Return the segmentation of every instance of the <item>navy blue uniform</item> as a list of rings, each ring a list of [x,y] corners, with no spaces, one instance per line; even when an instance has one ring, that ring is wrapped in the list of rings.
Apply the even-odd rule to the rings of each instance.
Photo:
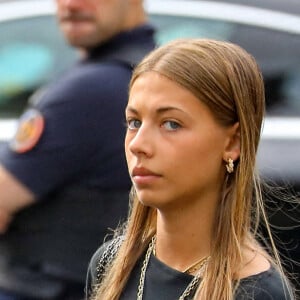
[[[42,116],[44,123],[41,134],[32,148],[21,151],[12,143],[1,153],[0,161],[3,166],[36,195],[37,204],[18,213],[8,232],[0,240],[0,248],[9,249],[9,259],[5,256],[1,273],[8,271],[7,275],[18,278],[19,273],[13,269],[21,268],[28,278],[33,277],[29,284],[34,284],[36,273],[39,279],[44,273],[46,286],[50,286],[49,280],[60,278],[68,282],[84,284],[87,265],[92,254],[102,242],[108,228],[115,228],[120,220],[126,218],[128,206],[128,192],[131,186],[124,155],[124,112],[127,101],[129,83],[133,66],[142,59],[144,55],[154,48],[153,30],[148,24],[129,32],[122,33],[97,49],[93,49],[85,60],[81,61],[65,75],[35,97],[31,108]],[[5,280],[0,278],[0,288],[10,288]],[[16,268],[10,264],[10,256]],[[53,291],[58,282],[54,280]],[[61,291],[58,283],[57,291]],[[42,299],[41,295],[37,298]]]

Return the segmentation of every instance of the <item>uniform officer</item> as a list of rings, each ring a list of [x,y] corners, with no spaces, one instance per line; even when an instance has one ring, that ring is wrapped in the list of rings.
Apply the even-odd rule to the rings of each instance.
[[[115,228],[119,222],[127,216],[128,194],[130,185],[123,153],[123,141],[125,129],[123,116],[127,98],[128,85],[131,75],[132,67],[148,52],[154,47],[153,29],[147,22],[142,0],[56,0],[58,21],[68,42],[79,50],[82,58],[70,71],[34,96],[31,107],[20,118],[18,130],[14,138],[2,151],[0,157],[0,252],[0,291],[9,295],[9,299],[81,299],[88,262],[92,254],[103,241],[110,228]]]

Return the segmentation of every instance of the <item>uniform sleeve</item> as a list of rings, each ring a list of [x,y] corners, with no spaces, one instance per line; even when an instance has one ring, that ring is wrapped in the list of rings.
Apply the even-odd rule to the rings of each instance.
[[[65,78],[48,89],[34,106],[34,109],[40,112],[44,119],[44,128],[40,138],[32,149],[22,153],[17,153],[7,145],[0,155],[1,164],[35,194],[38,198],[70,182],[83,181],[95,164],[108,162],[113,152],[117,155],[117,147],[121,147],[123,137],[118,141],[111,140],[111,136],[120,136],[120,128],[124,129],[123,120],[124,111],[127,100],[127,89],[131,71],[119,66],[98,66],[94,64],[80,67],[72,72]]]

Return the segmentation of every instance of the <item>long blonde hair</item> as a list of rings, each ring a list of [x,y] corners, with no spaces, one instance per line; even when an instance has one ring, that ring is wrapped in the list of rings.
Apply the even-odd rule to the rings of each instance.
[[[268,226],[260,189],[260,184],[255,170],[256,154],[259,142],[265,107],[264,85],[261,73],[254,58],[239,46],[226,42],[204,39],[186,39],[174,41],[153,51],[138,65],[133,74],[130,87],[134,84],[135,80],[145,72],[154,71],[177,83],[191,92],[201,101],[207,105],[219,123],[224,126],[230,126],[239,121],[240,128],[241,150],[234,174],[227,176],[223,184],[223,193],[214,222],[214,238],[212,242],[211,259],[195,295],[195,299],[208,300],[214,299],[223,300],[231,300],[234,296],[236,275],[242,264],[241,246],[256,243],[255,236],[260,216],[262,216]],[[141,204],[132,189],[131,202],[131,212],[124,230],[125,239],[97,292],[95,299],[118,300],[137,261],[144,252],[156,230],[156,210]],[[280,263],[277,255],[278,265]]]

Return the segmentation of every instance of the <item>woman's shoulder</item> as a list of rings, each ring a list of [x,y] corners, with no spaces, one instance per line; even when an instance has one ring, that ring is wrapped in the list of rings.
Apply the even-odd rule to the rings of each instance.
[[[116,253],[120,246],[122,241],[124,240],[123,236],[118,236],[108,241],[107,241],[100,246],[93,255],[90,262],[90,268],[93,272],[93,273],[99,277],[104,271],[107,265],[109,265],[113,258],[115,257]]]
[[[289,294],[286,281],[284,277],[272,264],[269,269],[261,272],[241,279],[236,293],[236,299],[240,299],[271,300],[293,300],[293,297]]]
[[[86,280],[86,288],[85,286],[86,299],[88,299],[92,292],[94,287],[100,282],[106,268],[111,262],[115,256],[117,251],[123,240],[123,236],[118,236],[104,243],[96,250],[91,259],[88,268]]]

